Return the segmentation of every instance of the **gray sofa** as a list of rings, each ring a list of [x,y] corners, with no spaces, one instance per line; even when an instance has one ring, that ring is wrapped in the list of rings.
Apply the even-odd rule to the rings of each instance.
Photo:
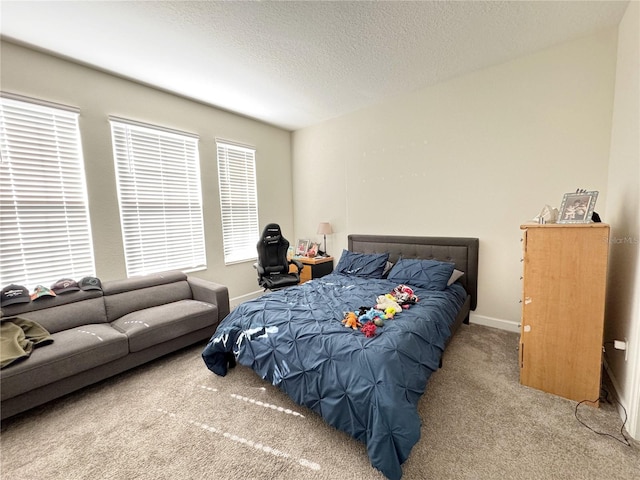
[[[14,304],[2,308],[2,318],[19,316],[36,322],[51,333],[53,343],[33,350],[29,358],[8,366],[0,371],[1,418],[4,419],[184,347],[211,337],[220,321],[229,313],[229,295],[225,286],[173,271],[123,280],[103,282],[102,290],[74,291],[25,303]]]

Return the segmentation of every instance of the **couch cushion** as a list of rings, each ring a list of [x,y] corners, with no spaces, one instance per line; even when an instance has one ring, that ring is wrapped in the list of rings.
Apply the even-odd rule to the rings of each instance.
[[[130,313],[111,323],[113,327],[126,334],[129,339],[129,348],[131,352],[136,352],[157,344],[171,340],[194,331],[214,325],[218,322],[218,311],[217,306],[196,300],[181,300],[169,304],[152,307]]]
[[[192,299],[192,294],[191,289],[186,280],[160,285],[159,285],[127,291],[120,293],[105,295],[104,300],[108,321],[112,322],[128,314],[148,308],[171,303],[181,300]]]
[[[30,357],[18,363],[12,365],[0,371],[1,400],[7,399],[42,386],[123,357],[128,353],[127,336],[107,324],[90,324],[52,334],[53,344],[34,349]]]

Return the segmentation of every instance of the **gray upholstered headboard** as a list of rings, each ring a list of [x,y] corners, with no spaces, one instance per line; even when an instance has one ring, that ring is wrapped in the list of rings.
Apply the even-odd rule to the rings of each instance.
[[[431,237],[353,234],[348,236],[348,250],[363,253],[389,253],[389,261],[395,263],[399,257],[410,258],[430,259],[455,263],[455,268],[465,273],[460,281],[471,297],[471,309],[475,310],[477,302],[478,259],[479,239],[466,237]]]

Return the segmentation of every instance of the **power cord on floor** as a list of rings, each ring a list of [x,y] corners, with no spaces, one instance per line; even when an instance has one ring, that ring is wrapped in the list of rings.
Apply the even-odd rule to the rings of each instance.
[[[601,393],[599,399],[595,401],[589,400],[584,400],[577,403],[574,414],[576,419],[584,426],[596,434],[610,437],[623,444],[630,447],[631,443],[624,433],[624,428],[627,421],[627,412],[623,405],[615,398],[614,399],[617,404],[621,407],[624,412],[624,419],[620,429],[620,434],[624,440],[605,432],[597,431],[583,421],[578,416],[578,409],[584,402],[595,403],[598,401],[603,401],[610,404],[613,404],[609,399],[610,394],[605,387],[601,387]]]

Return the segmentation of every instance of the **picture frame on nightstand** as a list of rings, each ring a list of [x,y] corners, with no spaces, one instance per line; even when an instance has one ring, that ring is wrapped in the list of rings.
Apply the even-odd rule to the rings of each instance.
[[[310,242],[308,246],[308,249],[305,255],[312,258],[318,256],[319,248],[320,247],[318,243],[314,242]]]
[[[298,239],[297,242],[297,246],[295,251],[295,255],[298,256],[304,256],[307,252],[309,246],[309,242],[311,242],[307,239]]]

